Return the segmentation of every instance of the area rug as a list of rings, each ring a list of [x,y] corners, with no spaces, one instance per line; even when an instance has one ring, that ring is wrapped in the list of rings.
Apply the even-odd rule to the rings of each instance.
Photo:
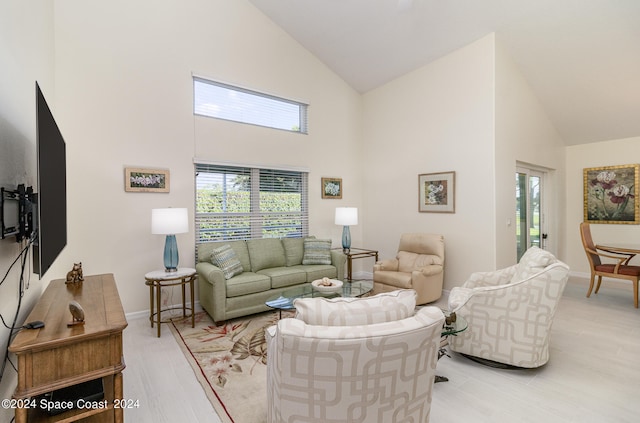
[[[264,313],[231,320],[220,326],[216,326],[206,312],[195,313],[195,328],[191,328],[191,319],[178,320],[168,325],[192,367],[197,378],[223,423],[266,423],[267,404],[266,391],[266,344],[264,336],[265,329],[274,324],[281,317],[275,310]]]

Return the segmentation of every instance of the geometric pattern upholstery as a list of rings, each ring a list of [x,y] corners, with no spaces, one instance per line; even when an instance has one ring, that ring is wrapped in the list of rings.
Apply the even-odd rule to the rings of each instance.
[[[342,326],[366,325],[403,319],[414,315],[416,304],[416,291],[407,289],[383,293],[368,297],[341,297],[329,299],[322,297],[295,299],[293,303],[296,310],[296,318],[302,320],[309,325]]]
[[[423,307],[411,317],[396,321],[356,326],[329,326],[309,325],[300,319],[284,318],[266,331],[267,347],[267,370],[268,422],[319,422],[342,423],[363,422],[367,423],[428,422],[441,332],[444,320],[443,312],[435,307]]]
[[[452,288],[449,298],[449,310],[466,319],[468,323],[468,328],[450,339],[450,347],[453,351],[518,367],[533,368],[541,366],[548,362],[551,326],[560,299],[564,291],[569,274],[569,267],[555,258],[545,267],[537,267],[527,271],[520,264],[492,272],[479,272],[472,274],[469,280],[460,287]],[[531,254],[539,258],[542,250],[532,246]],[[529,275],[520,280],[515,280],[514,275],[519,274]],[[527,257],[528,251],[523,258],[526,263]],[[544,252],[549,257],[550,253]]]
[[[521,281],[539,272],[550,264],[557,262],[557,259],[550,252],[534,246],[530,248],[524,253],[516,267],[516,269],[512,278],[512,282]]]

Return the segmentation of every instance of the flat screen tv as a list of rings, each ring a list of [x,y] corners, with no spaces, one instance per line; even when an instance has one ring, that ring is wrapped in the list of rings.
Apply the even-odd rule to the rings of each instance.
[[[66,147],[65,142],[51,111],[39,86],[36,81],[37,145],[37,176],[38,182],[36,199],[34,203],[37,213],[37,220],[35,224],[38,235],[34,243],[34,251],[33,258],[34,272],[41,276],[47,271],[66,245],[67,241],[66,168]]]

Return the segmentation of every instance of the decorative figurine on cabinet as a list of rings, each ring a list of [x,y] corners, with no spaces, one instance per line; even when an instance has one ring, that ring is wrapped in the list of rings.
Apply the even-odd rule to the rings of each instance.
[[[66,282],[67,284],[72,283],[78,283],[83,281],[85,279],[83,278],[82,263],[80,262],[78,263],[74,263],[72,270],[67,273],[66,278]]]
[[[77,301],[73,300],[69,302],[69,309],[72,316],[72,321],[67,324],[67,326],[84,325],[85,314],[83,308]]]

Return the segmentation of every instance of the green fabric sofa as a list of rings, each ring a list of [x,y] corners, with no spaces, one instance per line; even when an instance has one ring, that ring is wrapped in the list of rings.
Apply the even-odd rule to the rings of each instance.
[[[212,242],[197,244],[198,260],[196,268],[198,274],[199,300],[202,307],[217,323],[230,319],[269,310],[266,301],[279,295],[284,291],[300,284],[308,284],[314,280],[325,277],[343,279],[346,257],[341,250],[329,250],[330,264],[302,264],[313,262],[309,241],[323,241],[311,238],[285,238],[279,239],[271,238],[234,241]],[[213,263],[212,252],[226,245],[231,247],[242,266],[242,272],[227,279],[222,269]],[[308,249],[305,257],[305,239]]]

